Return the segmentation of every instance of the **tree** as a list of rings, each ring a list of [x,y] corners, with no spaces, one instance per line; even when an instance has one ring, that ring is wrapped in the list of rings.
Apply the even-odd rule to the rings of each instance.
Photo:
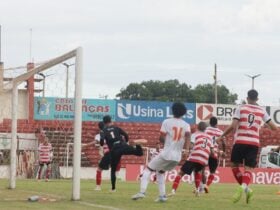
[[[175,79],[176,80],[158,81],[149,80],[151,81],[144,81],[139,84],[137,83],[133,83],[129,84],[126,88],[122,88],[116,96],[121,99],[140,100],[146,100],[169,101],[180,101],[198,103],[214,103],[214,85],[210,84],[197,85],[194,89],[189,85],[185,83],[181,83]],[[237,94],[232,94],[225,86],[221,85],[222,86],[218,86],[218,102],[225,104],[234,104],[237,99]]]
[[[214,86],[211,84],[200,84],[195,87],[194,92],[195,100],[193,100],[197,103],[215,103]],[[233,94],[223,85],[219,86],[217,86],[218,98],[218,103],[223,104],[234,104],[238,97],[237,94]]]

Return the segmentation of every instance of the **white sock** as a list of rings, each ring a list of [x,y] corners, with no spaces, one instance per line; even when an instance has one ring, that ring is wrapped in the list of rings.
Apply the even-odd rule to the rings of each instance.
[[[147,189],[150,179],[151,171],[146,168],[146,170],[145,168],[142,174],[140,186],[140,191],[141,193],[145,193]]]
[[[157,177],[157,180],[158,184],[159,194],[160,196],[164,196],[166,195],[165,182],[165,177],[164,173],[160,173],[158,172],[156,173]]]
[[[246,193],[248,189],[248,185],[244,183],[243,182],[241,186]]]

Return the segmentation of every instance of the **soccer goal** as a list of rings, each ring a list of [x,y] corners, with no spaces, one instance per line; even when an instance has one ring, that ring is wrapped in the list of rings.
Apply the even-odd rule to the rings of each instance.
[[[38,64],[27,64],[27,71],[18,73],[6,78],[1,77],[1,93],[8,95],[11,100],[11,106],[5,105],[1,112],[1,118],[11,118],[10,164],[9,187],[12,189],[16,188],[17,165],[18,153],[18,132],[21,128],[24,131],[29,129],[21,126],[18,119],[28,119],[27,126],[30,126],[30,121],[36,121],[33,125],[40,126],[40,130],[47,134],[50,140],[55,140],[59,143],[66,141],[72,138],[73,146],[73,154],[72,159],[73,171],[72,200],[80,200],[80,178],[81,156],[82,117],[82,70],[83,66],[82,61],[83,52],[81,47],[76,49],[57,57]],[[58,115],[51,112],[50,106],[56,106],[55,109],[61,109],[65,110],[64,115]],[[56,151],[54,151],[54,158],[58,159],[63,156],[58,146]],[[6,113],[11,113],[10,117],[5,116]],[[66,129],[69,137],[66,139]],[[60,105],[54,103],[61,101]],[[50,126],[43,124],[48,122]],[[6,73],[12,70],[7,69]],[[27,107],[22,104],[29,104]],[[68,114],[69,110],[73,114]],[[39,124],[41,119],[43,123]],[[12,110],[8,110],[10,106]],[[63,131],[64,135],[60,135]],[[68,124],[69,126],[62,126]]]

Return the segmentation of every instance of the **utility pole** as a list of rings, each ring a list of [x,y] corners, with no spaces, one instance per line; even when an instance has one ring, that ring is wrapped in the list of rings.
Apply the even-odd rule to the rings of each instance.
[[[217,83],[217,66],[215,63],[214,68],[214,77],[213,75],[214,79],[214,84],[215,98],[215,104],[219,103],[218,102],[218,98]]]
[[[254,89],[254,82],[255,78],[259,77],[260,75],[261,77],[261,74],[253,75],[253,76],[246,74],[245,73],[246,76],[252,79],[252,89]]]

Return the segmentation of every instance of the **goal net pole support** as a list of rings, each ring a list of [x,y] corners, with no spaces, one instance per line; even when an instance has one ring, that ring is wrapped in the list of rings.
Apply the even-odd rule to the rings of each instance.
[[[72,193],[72,200],[80,200],[80,178],[81,156],[81,146],[82,112],[82,70],[83,66],[82,59],[83,53],[81,47],[80,47],[61,56],[55,58],[29,71],[14,78],[11,82],[4,84],[4,91],[12,91],[12,133],[11,150],[10,155],[11,158],[10,163],[10,176],[9,189],[16,189],[16,162],[17,140],[17,120],[18,98],[18,86],[23,82],[27,80],[35,74],[39,73],[60,63],[71,58],[76,57],[75,76],[75,93],[74,132],[74,143],[73,166],[73,177],[72,184],[73,182]]]
[[[83,66],[82,59],[83,53],[82,48],[78,48],[76,51],[76,55],[75,76],[75,108],[74,135],[74,139],[73,170],[72,192],[72,200],[79,200],[80,198],[80,185],[81,153],[81,145],[82,123],[82,72]]]
[[[17,118],[18,100],[18,87],[17,83],[15,83],[13,84],[12,95],[12,136],[11,142],[10,159],[10,173],[9,188],[11,189],[15,189],[16,187],[16,162],[17,158],[16,154],[17,150]]]

